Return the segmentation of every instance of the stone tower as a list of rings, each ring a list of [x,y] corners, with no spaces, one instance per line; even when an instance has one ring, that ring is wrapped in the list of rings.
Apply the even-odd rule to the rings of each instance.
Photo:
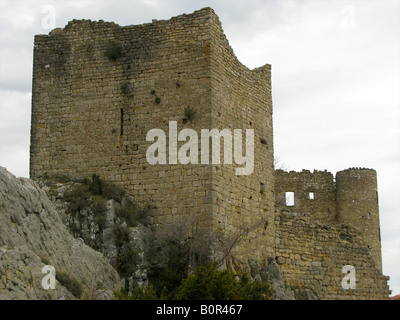
[[[74,20],[62,29],[55,29],[48,35],[35,36],[33,77],[30,165],[30,177],[35,178],[43,176],[67,176],[71,178],[81,178],[97,174],[127,190],[136,202],[153,206],[155,224],[187,219],[191,214],[200,217],[205,224],[222,233],[228,232],[233,234],[242,228],[263,223],[253,231],[253,242],[245,241],[235,249],[238,256],[272,256],[274,226],[273,219],[275,203],[274,194],[272,108],[270,64],[251,71],[238,61],[223,32],[219,19],[211,8],[205,8],[191,14],[178,16],[165,21],[122,27],[113,23]],[[199,137],[202,129],[229,129],[233,136],[234,129],[254,129],[254,171],[249,175],[236,175],[237,164],[224,164],[222,146],[220,150],[222,162],[218,164],[168,162],[167,164],[149,164],[145,153],[155,141],[146,141],[147,133],[154,128],[164,130],[168,145],[175,144],[178,149],[185,143],[172,135],[171,122],[179,133],[183,129],[194,129]],[[221,139],[221,147],[226,139]]]
[[[382,272],[381,238],[380,233],[379,213],[376,170],[371,169],[355,168],[344,170],[336,173],[336,196],[338,216],[339,221],[355,228],[362,236],[370,248],[377,267]]]
[[[271,65],[250,70],[238,61],[223,32],[219,19],[211,8],[205,8],[190,14],[185,14],[166,20],[124,27],[103,21],[73,20],[63,29],[55,29],[48,35],[35,36],[33,74],[30,167],[31,179],[46,176],[67,176],[71,178],[84,178],[96,174],[126,190],[136,203],[152,207],[153,223],[158,226],[196,219],[208,229],[225,236],[245,235],[234,247],[230,262],[233,267],[254,272],[274,261],[278,263],[286,283],[300,292],[311,290],[322,299],[380,299],[388,297],[387,277],[382,275],[376,171],[368,169],[351,169],[338,172],[334,181],[332,174],[326,171],[287,172],[274,169],[271,82]],[[349,290],[342,287],[342,268],[348,264],[357,268],[357,288]],[[242,169],[244,164],[237,160],[249,152],[249,144],[255,150],[251,154],[254,168],[248,174],[238,175],[237,169]],[[148,152],[155,143],[166,142],[165,150],[159,149],[153,159],[165,156],[166,162],[149,161]],[[189,141],[197,141],[197,145],[185,150]],[[247,144],[247,130],[255,135]],[[203,148],[211,150],[211,156],[204,157]],[[236,137],[243,138],[239,146],[232,141]],[[185,163],[177,159],[177,153],[187,158]],[[154,128],[160,135],[148,137]],[[287,194],[293,194],[293,203],[287,201]],[[212,161],[217,154],[221,161]]]

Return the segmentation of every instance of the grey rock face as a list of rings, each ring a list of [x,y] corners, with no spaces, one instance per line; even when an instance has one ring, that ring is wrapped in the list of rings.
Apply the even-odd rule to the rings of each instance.
[[[54,205],[49,199],[44,191],[32,180],[24,178],[17,178],[4,168],[0,166],[0,299],[70,299],[77,295],[76,291],[71,290],[71,283],[79,284],[82,293],[81,298],[111,299],[114,290],[118,290],[120,286],[120,279],[117,273],[101,253],[97,252],[78,239],[73,238],[63,223]],[[56,269],[56,288],[45,290],[42,286],[42,279],[47,275],[41,272],[44,265],[52,265]],[[61,279],[58,275],[64,275]]]
[[[277,300],[294,300],[295,298],[293,291],[289,288],[286,288],[280,269],[277,263],[273,259],[269,259],[268,264],[267,271],[270,277],[273,286],[275,290]]]

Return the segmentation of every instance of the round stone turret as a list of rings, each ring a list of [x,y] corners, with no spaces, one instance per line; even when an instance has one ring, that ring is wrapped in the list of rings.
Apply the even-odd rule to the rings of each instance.
[[[351,168],[349,169],[337,172],[336,177],[336,196],[338,217],[339,221],[357,229],[366,242],[372,253],[376,263],[377,268],[382,272],[381,244],[377,184],[377,178],[376,171],[372,169],[358,168]]]

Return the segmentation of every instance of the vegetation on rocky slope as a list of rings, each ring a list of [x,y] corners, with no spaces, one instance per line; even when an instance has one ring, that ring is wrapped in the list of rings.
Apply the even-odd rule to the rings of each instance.
[[[143,208],[128,200],[124,192],[112,183],[104,181],[97,175],[92,175],[91,179],[85,179],[73,182],[62,179],[62,183],[56,183],[54,179],[47,179],[46,183],[54,197],[64,209],[67,224],[72,234],[100,252],[106,252],[112,246],[114,253],[108,255],[110,262],[126,282],[120,292],[115,293],[115,299],[267,299],[272,297],[272,288],[268,280],[254,281],[245,273],[237,273],[218,267],[237,241],[245,232],[232,238],[222,239],[207,229],[202,228],[200,222],[194,219],[167,225],[162,228],[153,228],[150,223],[152,219],[151,207],[147,206]],[[213,256],[213,249],[220,252],[219,259]],[[112,228],[112,236],[108,238],[104,236]]]

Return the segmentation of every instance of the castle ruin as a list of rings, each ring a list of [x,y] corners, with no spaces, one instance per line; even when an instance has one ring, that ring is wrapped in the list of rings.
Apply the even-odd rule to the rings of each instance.
[[[337,173],[335,181],[331,173],[318,171],[286,172],[274,168],[271,81],[271,65],[250,70],[238,61],[224,34],[219,19],[210,7],[192,13],[141,25],[121,26],[103,21],[73,20],[63,29],[55,29],[48,35],[35,35],[33,74],[30,164],[30,176],[34,179],[46,176],[88,177],[96,174],[124,189],[136,202],[154,207],[154,224],[162,224],[196,215],[205,226],[222,233],[233,234],[242,228],[264,222],[235,247],[233,254],[238,261],[265,261],[272,258],[278,262],[288,286],[313,290],[322,299],[387,299],[389,294],[386,277],[382,275],[381,251],[376,171],[369,169],[349,169]],[[158,128],[168,133],[170,121],[176,122],[179,131],[189,127],[199,133],[204,129],[254,129],[254,171],[248,175],[236,175],[238,164],[188,163],[149,164],[145,152],[152,143],[145,140],[150,129]],[[346,265],[354,266],[357,278],[356,289],[344,289],[341,283],[344,276],[341,269]],[[289,205],[285,198],[292,191],[295,201]],[[179,147],[184,141],[177,141]]]

